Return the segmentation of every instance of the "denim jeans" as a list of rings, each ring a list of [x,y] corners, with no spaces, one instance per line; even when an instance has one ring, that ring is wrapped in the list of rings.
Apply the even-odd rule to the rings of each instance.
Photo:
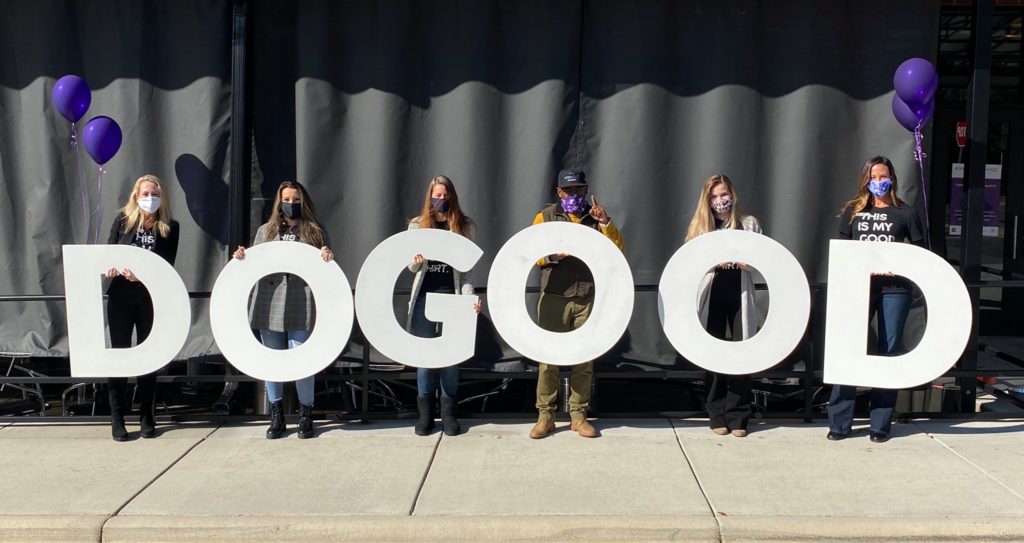
[[[896,356],[901,348],[904,325],[909,312],[911,298],[909,293],[872,293],[871,303],[877,317],[877,354],[883,356]],[[844,385],[834,385],[830,396],[828,410],[829,430],[844,435],[851,433],[856,397],[856,387]],[[870,432],[888,435],[891,430],[891,421],[898,394],[897,390],[873,388],[870,393]]]
[[[266,346],[272,349],[281,350],[295,348],[310,338],[311,332],[306,330],[293,330],[285,332],[279,332],[267,330],[260,330],[261,341]],[[294,381],[301,405],[314,406],[314,393],[315,375]],[[280,382],[274,382],[266,381],[266,390],[270,403],[282,401],[284,393],[284,384]]]
[[[435,369],[417,368],[417,385],[418,395],[433,397],[439,384],[442,396],[453,398],[457,396],[458,378],[458,366],[454,365],[445,368]],[[426,338],[434,338],[440,335],[441,324],[430,321],[425,317],[425,294],[420,294],[414,303],[411,324],[411,333],[417,337]]]

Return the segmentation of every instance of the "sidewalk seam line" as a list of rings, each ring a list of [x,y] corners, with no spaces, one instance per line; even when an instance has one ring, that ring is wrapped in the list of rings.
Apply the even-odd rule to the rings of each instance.
[[[136,498],[178,463],[193,450],[221,427],[223,425],[218,425],[207,434],[190,446],[177,458],[162,470],[141,488],[132,495],[128,499],[103,521],[99,531],[100,541],[103,542],[106,525],[110,520],[116,516]]]
[[[696,482],[706,502],[718,528],[718,539],[720,543],[724,541],[724,534],[721,520],[718,516],[715,506],[713,505],[701,479],[697,473],[682,442],[678,429],[671,418],[667,418],[675,436],[677,443]]]
[[[408,513],[408,516],[413,516],[426,480],[428,476],[441,441],[443,437],[443,433],[439,432],[438,438],[435,442],[434,447],[427,465],[416,492],[415,496]]]
[[[957,456],[1013,495],[1024,501],[1024,496],[1008,486],[977,464],[972,461],[935,435],[929,432],[914,422],[913,424],[952,453]]]

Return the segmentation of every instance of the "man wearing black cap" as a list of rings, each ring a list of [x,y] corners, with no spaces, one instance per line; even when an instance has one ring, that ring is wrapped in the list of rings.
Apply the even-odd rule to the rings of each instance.
[[[594,303],[594,280],[590,271],[582,261],[566,253],[545,256],[537,263],[542,269],[541,292],[538,308],[538,325],[549,331],[566,332],[579,328],[586,322]],[[605,209],[592,198],[589,206],[586,198],[588,190],[585,173],[579,170],[563,170],[559,173],[556,192],[559,202],[539,211],[532,224],[556,221],[573,222],[599,231],[622,250],[623,246],[621,235],[606,213]],[[589,361],[572,366],[569,403],[572,430],[584,437],[598,437],[599,433],[585,416],[589,407],[593,374],[593,362]],[[551,434],[555,429],[552,412],[557,398],[559,366],[540,363],[536,395],[536,406],[539,412],[539,420],[530,432],[530,438],[539,439]]]

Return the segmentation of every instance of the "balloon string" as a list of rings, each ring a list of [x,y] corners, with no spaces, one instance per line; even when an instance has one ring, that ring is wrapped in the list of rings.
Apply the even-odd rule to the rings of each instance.
[[[81,191],[83,220],[83,224],[85,232],[85,243],[92,243],[96,240],[91,240],[91,230],[90,215],[88,197],[88,187],[84,179],[84,174],[82,166],[81,155],[78,148],[77,133],[77,126],[75,122],[71,122],[71,128],[70,145],[74,154],[76,165],[76,187]]]
[[[102,190],[103,178],[106,171],[104,166],[100,165],[98,170],[97,187],[97,203],[93,211],[92,216],[93,220],[89,221],[94,224],[93,233],[93,238],[94,242],[98,242],[100,229],[100,219],[103,218],[97,215],[101,212],[102,202]]]
[[[928,249],[931,250],[929,215],[929,208],[926,183],[924,173],[924,159],[927,155],[924,152],[922,147],[923,135],[920,130],[924,122],[918,122],[914,132],[915,142],[914,157],[919,166],[920,179],[920,183],[924,205],[925,238]]]

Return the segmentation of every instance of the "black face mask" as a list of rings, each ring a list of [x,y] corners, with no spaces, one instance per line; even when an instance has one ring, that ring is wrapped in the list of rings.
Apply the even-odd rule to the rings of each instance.
[[[280,203],[280,210],[284,216],[290,219],[295,219],[301,217],[301,202],[294,203]]]
[[[449,210],[449,200],[445,198],[435,198],[431,197],[431,207],[434,212],[445,213]]]

